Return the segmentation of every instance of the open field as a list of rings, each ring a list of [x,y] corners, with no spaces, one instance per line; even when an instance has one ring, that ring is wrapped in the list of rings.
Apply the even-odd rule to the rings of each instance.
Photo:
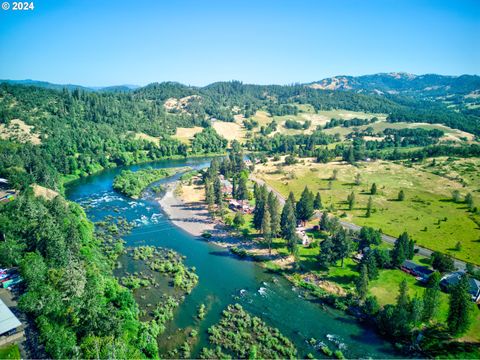
[[[135,133],[134,137],[138,140],[144,140],[149,141],[153,143],[158,145],[160,141],[161,140],[157,137],[151,136],[147,134],[143,133],[139,132],[141,133]]]
[[[472,193],[480,193],[480,158],[454,158],[440,157],[435,159],[435,166],[432,165],[432,162],[428,162],[420,164],[415,164],[414,167],[420,170],[435,174],[458,182],[465,185],[472,190]]]
[[[186,128],[178,127],[176,130],[176,134],[173,136],[182,142],[189,145],[195,134],[201,132],[204,128],[196,126],[198,127]]]
[[[278,127],[277,132],[290,135],[304,133],[311,133],[319,126],[323,126],[333,118],[349,120],[356,118],[368,118],[377,117],[383,121],[386,117],[384,114],[377,114],[344,110],[340,109],[336,110],[320,111],[316,113],[311,105],[305,104],[297,105],[300,111],[297,115],[270,116],[268,112],[261,110],[257,111],[255,115],[250,118],[258,121],[259,125],[255,130],[258,132],[261,126],[265,126],[274,120],[278,123]],[[300,122],[311,121],[311,125],[309,129],[305,130],[288,129],[283,126],[285,121],[290,119]]]
[[[458,190],[463,197],[467,192],[471,192],[477,205],[480,201],[480,194],[474,186],[463,186],[460,182],[417,169],[382,161],[360,164],[356,166],[340,163],[319,164],[308,158],[305,162],[285,167],[281,161],[257,166],[255,176],[264,180],[285,196],[292,190],[298,199],[306,184],[314,192],[320,191],[324,208],[329,206],[334,214],[343,215],[343,220],[363,226],[366,225],[381,229],[386,234],[397,237],[405,230],[423,247],[444,252],[464,261],[480,264],[480,231],[479,226],[480,216],[467,211],[465,204],[451,201],[452,190]],[[376,195],[372,196],[374,212],[369,219],[365,215],[370,190],[372,183],[376,183],[378,190]],[[351,191],[355,193],[356,202],[353,211],[348,210],[346,200]],[[404,190],[406,197],[404,201],[396,201],[399,190]],[[357,186],[354,180],[357,173],[361,174],[361,184]],[[334,170],[337,170],[337,180],[330,180]],[[454,250],[458,241],[461,245],[461,250]]]
[[[35,127],[28,125],[23,121],[18,119],[13,119],[15,120],[11,120],[8,126],[4,124],[0,124],[0,139],[5,139],[16,140],[20,142],[29,142],[35,145],[41,144],[41,140],[39,135],[33,131]]]
[[[457,141],[466,141],[470,142],[474,141],[474,135],[460,130],[451,128],[447,126],[439,124],[417,123],[409,123],[403,122],[393,123],[389,123],[385,121],[379,121],[371,124],[348,128],[342,127],[337,127],[326,129],[323,131],[328,134],[339,134],[343,137],[351,133],[356,129],[360,130],[364,130],[370,127],[376,132],[381,132],[388,128],[394,129],[413,128],[421,128],[429,130],[436,129],[443,131],[446,134],[439,140],[448,141],[446,140]]]
[[[244,142],[246,131],[242,124],[241,120],[237,120],[234,122],[226,122],[218,120],[215,120],[212,124],[213,127],[220,136],[222,136],[230,142],[233,140],[236,140],[240,142]]]

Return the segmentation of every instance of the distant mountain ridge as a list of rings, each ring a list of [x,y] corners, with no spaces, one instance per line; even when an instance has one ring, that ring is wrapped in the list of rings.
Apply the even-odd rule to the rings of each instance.
[[[35,86],[44,88],[57,90],[61,90],[65,88],[69,90],[73,90],[78,89],[85,91],[93,91],[116,92],[126,92],[134,90],[141,86],[127,84],[123,85],[118,85],[102,87],[88,87],[80,85],[74,84],[61,84],[51,83],[46,81],[32,80],[31,79],[19,80],[0,79],[0,83],[18,84],[28,86]]]
[[[355,76],[338,76],[327,78],[307,84],[310,88],[325,90],[338,90],[384,94],[418,96],[425,98],[451,95],[452,94],[466,95],[476,91],[480,90],[480,76],[476,75],[468,75],[452,76],[433,74],[418,75],[400,72],[393,72],[391,73],[380,73],[371,75]]]
[[[462,75],[456,76],[432,74],[419,75],[402,72],[392,72],[390,73],[380,73],[369,75],[356,76],[342,75],[326,78],[321,80],[303,84],[304,85],[314,89],[325,90],[331,90],[352,91],[360,93],[370,93],[378,95],[386,94],[395,95],[405,95],[425,98],[443,96],[454,94],[464,95],[480,93],[480,76],[476,75]],[[120,85],[100,87],[90,87],[74,84],[58,84],[42,81],[26,79],[27,80],[0,80],[0,83],[4,82],[12,84],[18,84],[35,86],[59,90],[66,88],[70,90],[77,89],[88,91],[123,92],[127,92],[141,88],[147,88],[160,84],[154,82],[143,87],[135,85],[124,84]],[[173,82],[163,82],[168,84],[181,85],[185,88],[208,88],[225,82],[217,82],[201,87],[189,86]]]

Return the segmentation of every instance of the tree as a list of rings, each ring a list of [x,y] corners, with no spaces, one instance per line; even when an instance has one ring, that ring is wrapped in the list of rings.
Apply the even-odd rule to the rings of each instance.
[[[371,195],[368,200],[366,214],[365,216],[368,218],[370,217],[373,209],[373,201]]]
[[[396,304],[397,308],[406,308],[410,300],[409,298],[408,291],[408,284],[406,279],[403,279],[401,283],[400,282],[399,293],[397,297]]]
[[[362,266],[365,265],[368,271],[368,276],[370,280],[373,280],[378,278],[379,274],[377,262],[374,251],[367,251],[364,255],[362,259]]]
[[[441,273],[446,273],[451,272],[455,270],[455,267],[453,259],[447,255],[443,254],[439,252],[434,252],[431,256],[431,263],[433,268]]]
[[[400,235],[400,236],[395,242],[394,247],[392,251],[392,264],[395,266],[401,266],[406,259],[412,257],[409,257],[410,253],[409,242],[410,242],[408,234],[405,232]],[[413,258],[413,254],[411,254],[412,256]]]
[[[415,296],[410,302],[408,307],[410,314],[410,320],[413,325],[417,325],[421,322],[423,314],[423,301],[419,296]]]
[[[270,212],[268,206],[266,206],[264,210],[264,214],[262,220],[261,230],[264,238],[268,244],[269,250],[269,254],[271,255],[272,234],[271,231],[271,219]]]
[[[357,279],[356,282],[356,286],[357,294],[360,300],[363,301],[365,300],[368,294],[368,291],[369,279],[367,267],[366,265],[362,265],[361,268],[360,275]]]
[[[297,204],[296,205],[296,215],[298,220],[305,222],[309,220],[313,216],[314,210],[314,198],[312,192],[309,191],[308,187],[305,187]]]
[[[347,200],[349,210],[352,210],[354,208],[355,200],[355,195],[353,191],[352,190],[351,194],[348,195]]]
[[[469,327],[471,322],[471,312],[472,308],[471,303],[471,298],[469,291],[470,286],[469,284],[468,275],[463,275],[460,280],[452,289],[449,296],[449,309],[447,321],[448,327],[451,333],[455,335],[463,334]]]
[[[324,211],[321,216],[319,223],[320,230],[324,231],[328,231],[329,227],[329,221],[328,212],[326,211]]]
[[[469,191],[465,197],[465,202],[467,205],[470,211],[472,211],[474,208],[474,202],[472,194]]]
[[[313,206],[315,210],[319,210],[323,208],[321,197],[320,193],[318,191],[315,197]]]
[[[239,177],[238,184],[235,193],[235,198],[239,200],[243,200],[248,199],[247,179],[247,176],[243,174],[242,173]]]
[[[405,199],[405,194],[403,190],[400,190],[398,194],[397,200],[400,201],[404,201]]]
[[[245,220],[241,212],[236,212],[234,217],[233,222],[234,226],[238,229],[239,228],[245,224]]]
[[[214,194],[215,204],[220,205],[223,199],[222,187],[221,185],[220,178],[217,176],[215,176],[213,187]]]
[[[282,211],[281,222],[281,226],[282,236],[287,240],[287,246],[292,254],[294,254],[297,246],[296,223],[297,222],[292,197],[289,197],[286,202]]]
[[[330,179],[331,180],[335,181],[336,179],[337,181],[338,171],[337,169],[334,169],[332,173],[332,175]]]
[[[344,263],[344,259],[349,256],[352,249],[352,244],[353,246],[352,240],[350,236],[345,229],[341,229],[333,234],[332,239],[334,246],[335,260],[341,260],[341,266],[343,269]]]
[[[261,186],[257,187],[254,193],[255,197],[255,208],[253,212],[253,224],[256,230],[260,230],[262,224],[265,208],[267,205],[268,190],[265,184]]]
[[[359,248],[360,250],[366,247],[373,245],[378,245],[380,244],[382,240],[380,231],[373,228],[371,227],[365,226],[361,228],[361,229],[358,236],[359,240]]]
[[[350,146],[348,150],[347,151],[347,155],[345,160],[349,163],[352,164],[356,163],[355,162],[355,156],[353,146]]]
[[[370,190],[370,194],[372,195],[376,195],[377,191],[377,188],[376,183],[373,183]]]
[[[328,237],[320,243],[320,250],[317,258],[320,266],[324,268],[326,268],[330,267],[335,260],[334,245],[332,241],[331,237]]]
[[[456,203],[459,203],[461,198],[460,196],[460,192],[457,190],[453,190],[452,193],[452,201]]]
[[[361,186],[361,174],[359,173],[357,173],[355,177],[355,185],[359,186],[360,184]]]
[[[422,317],[425,322],[427,322],[434,318],[437,315],[440,303],[440,283],[441,277],[439,272],[435,272],[429,277],[426,288],[423,295],[423,313]]]
[[[277,237],[279,234],[281,229],[280,226],[280,205],[277,196],[272,192],[274,191],[270,191],[268,195],[268,199],[267,201],[271,218],[271,233],[273,237]]]
[[[210,181],[206,181],[205,184],[205,191],[206,195],[205,196],[209,211],[213,211],[213,207],[215,203],[215,195],[212,183]]]

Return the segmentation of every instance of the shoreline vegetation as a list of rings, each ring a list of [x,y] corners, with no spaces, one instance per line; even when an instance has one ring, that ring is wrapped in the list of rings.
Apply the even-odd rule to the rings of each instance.
[[[192,168],[186,167],[179,167],[177,168],[164,168],[158,169],[148,168],[136,171],[124,170],[114,178],[113,188],[121,193],[134,199],[138,199],[142,192],[150,185],[164,178],[173,176],[173,175],[190,170]]]
[[[228,249],[235,255],[255,261],[261,266],[277,272],[295,285],[306,290],[310,296],[338,309],[345,311],[362,322],[373,324],[382,319],[376,319],[388,310],[397,308],[382,299],[377,303],[373,296],[369,296],[364,300],[358,303],[355,289],[360,275],[352,270],[357,267],[351,259],[346,258],[347,269],[333,267],[332,276],[327,272],[326,277],[314,269],[314,264],[307,261],[300,261],[302,251],[311,253],[314,246],[308,246],[291,254],[283,249],[284,245],[278,243],[278,239],[274,239],[267,249],[267,244],[260,234],[260,238],[254,234],[250,224],[237,225],[232,217],[235,214],[226,209],[214,211],[205,197],[204,180],[197,175],[186,182],[179,181],[170,185],[164,197],[157,200],[175,225],[195,236],[203,236],[206,241]],[[448,349],[455,349],[458,355],[469,356],[476,354],[475,347],[476,340],[471,331],[457,343],[455,337],[447,341],[436,337],[446,329],[440,325],[445,320],[448,304],[448,296],[440,293],[441,303],[436,317],[428,322],[432,327],[425,327],[423,331],[438,333],[434,335],[430,343],[424,345],[423,350],[418,347],[417,352],[424,355],[427,353],[441,355],[445,355]],[[413,302],[418,302],[426,286],[420,286],[412,281],[410,276],[398,270],[382,270],[381,278],[387,273],[394,272],[401,289],[404,285],[407,292],[406,299],[414,295]],[[349,277],[353,280],[352,286],[332,280],[337,272],[341,275],[350,271]],[[407,351],[407,344],[394,340],[395,346],[401,351]],[[249,223],[253,220],[249,214],[242,217]],[[312,243],[318,247],[318,240],[315,235]],[[370,294],[375,295],[373,283]],[[370,313],[368,308],[370,304],[374,307]],[[377,324],[380,334],[384,330]],[[389,250],[381,246],[383,252]],[[210,169],[202,175],[207,176]],[[411,289],[407,288],[407,281]],[[415,261],[423,261],[419,258]]]

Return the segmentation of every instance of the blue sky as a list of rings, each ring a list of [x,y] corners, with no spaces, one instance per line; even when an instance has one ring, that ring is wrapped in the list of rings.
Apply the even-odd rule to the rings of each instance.
[[[360,75],[380,72],[401,71],[415,73],[480,74],[480,1],[442,0],[232,0],[178,0],[174,1],[152,0],[34,0],[35,10],[30,12],[0,11],[0,79],[34,79],[60,83],[72,83],[90,86],[104,86],[118,84],[145,84],[156,81],[175,81],[195,85],[204,85],[212,82],[235,79],[250,83],[270,83],[283,84],[312,81],[335,75]]]

